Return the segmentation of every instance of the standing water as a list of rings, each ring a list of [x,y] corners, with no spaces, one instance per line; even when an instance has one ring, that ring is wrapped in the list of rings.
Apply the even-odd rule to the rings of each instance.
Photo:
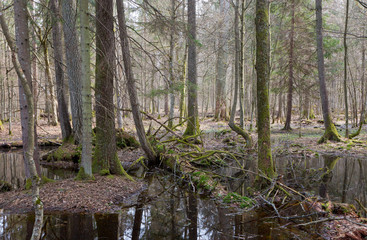
[[[253,211],[243,212],[233,212],[227,207],[207,198],[201,198],[177,184],[178,180],[170,174],[164,173],[149,173],[145,180],[147,184],[146,190],[142,191],[130,205],[122,206],[121,212],[114,214],[83,214],[49,213],[45,215],[42,239],[52,240],[61,239],[310,239],[309,235],[296,229],[287,228],[286,223],[281,223],[262,212]],[[321,185],[327,189],[327,194],[333,199],[339,201],[344,200],[352,203],[355,197],[365,204],[367,192],[364,175],[367,168],[367,161],[351,158],[339,158],[319,157],[307,159],[303,159],[287,156],[276,159],[278,171],[282,173],[292,186],[298,189],[318,194]],[[0,239],[29,239],[32,232],[34,218],[32,214],[21,214],[1,213],[0,218]],[[17,153],[1,153],[0,158],[0,177],[16,186],[21,186],[24,181],[24,171],[22,155]],[[71,177],[73,173],[67,173],[63,169],[59,172],[44,168],[42,172],[51,178],[56,179]],[[325,179],[322,173],[325,167],[333,168],[332,174]],[[247,178],[241,178],[246,184]],[[233,184],[237,186],[242,184]]]

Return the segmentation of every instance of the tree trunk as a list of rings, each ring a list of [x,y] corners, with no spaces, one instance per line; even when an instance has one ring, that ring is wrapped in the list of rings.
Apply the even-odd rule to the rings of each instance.
[[[361,112],[359,125],[358,130],[354,133],[349,135],[349,138],[353,138],[359,135],[361,131],[363,125],[365,121],[365,116],[367,101],[367,95],[365,92],[365,50],[365,44],[363,40],[362,45],[362,69],[361,84],[362,88],[361,90],[362,94],[361,98],[362,106]]]
[[[269,73],[270,67],[270,45],[269,22],[269,0],[256,0],[256,17],[255,21],[256,27],[256,60],[257,82],[257,117],[258,139],[258,170],[264,174],[271,178],[275,176],[275,170],[272,158],[270,136],[270,123],[269,100],[269,92],[268,87],[270,79]]]
[[[239,84],[239,74],[241,61],[240,60],[240,41],[238,27],[239,29],[239,0],[236,0],[236,5],[234,6],[235,10],[235,18],[234,22],[235,34],[235,62],[234,60],[235,66],[235,79],[234,94],[232,106],[229,123],[230,128],[238,134],[242,136],[246,141],[246,146],[249,148],[253,147],[252,146],[252,139],[250,135],[247,131],[242,128],[237,126],[235,123],[235,118],[238,98]]]
[[[95,109],[96,113],[96,146],[94,156],[94,162],[93,167],[99,171],[106,170],[113,174],[123,175],[123,170],[121,164],[117,156],[116,147],[116,139],[115,120],[113,96],[115,65],[115,51],[114,30],[113,7],[113,0],[96,0],[96,74],[95,91],[96,105]]]
[[[50,94],[48,99],[46,96],[46,100],[49,104],[47,109],[48,117],[49,120],[48,123],[54,126],[58,125],[57,124],[57,110],[55,97],[54,86],[52,79],[52,74],[51,74],[49,57],[48,46],[48,42],[47,38],[46,38],[42,40],[41,45],[43,49],[45,69],[46,85],[47,86],[45,90],[47,93],[47,90]],[[50,110],[51,112],[51,117],[50,114]]]
[[[0,11],[0,23],[2,31],[5,36],[12,53],[12,61],[25,97],[27,114],[26,124],[21,131],[26,132],[26,137],[23,141],[23,146],[26,146],[25,149],[24,159],[28,167],[31,183],[32,181],[32,198],[35,211],[35,220],[31,240],[40,240],[43,223],[43,204],[39,197],[39,189],[40,179],[37,172],[34,154],[37,139],[35,137],[34,101],[31,84],[32,82],[32,78],[29,70],[22,68],[19,59],[22,59],[24,65],[28,59],[28,65],[26,65],[30,70],[30,58],[27,58],[27,51],[29,55],[29,45],[27,45],[28,26],[26,8],[27,8],[26,1],[22,0],[14,0],[14,9],[16,24],[17,48],[15,45],[9,33],[9,30],[5,22],[3,12]],[[18,57],[15,55],[18,47]],[[2,9],[2,3],[0,6]],[[26,74],[28,74],[28,79],[26,75]]]
[[[187,35],[188,41],[188,121],[186,129],[184,135],[189,136],[193,136],[197,134],[199,130],[198,108],[197,91],[197,72],[196,49],[196,0],[188,0],[188,37]]]
[[[295,17],[295,0],[292,0],[291,7],[291,25],[290,34],[289,38],[290,38],[289,59],[289,75],[288,84],[287,105],[287,112],[285,125],[283,129],[287,131],[292,130],[291,125],[292,106],[293,98],[293,84],[294,76],[293,72],[294,56],[294,37]]]
[[[82,133],[82,110],[81,77],[80,54],[78,37],[76,29],[76,21],[75,0],[62,0],[62,12],[63,24],[64,38],[67,45],[65,49],[67,70],[70,93],[70,100],[72,119],[73,130],[75,142],[78,144],[81,143]]]
[[[324,63],[323,46],[322,23],[322,0],[316,0],[316,27],[317,47],[318,67],[318,71],[320,90],[320,95],[321,99],[323,116],[325,128],[325,133],[318,142],[323,143],[328,140],[341,141],[340,136],[337,131],[332,121],[330,112],[329,108],[329,104],[326,86],[325,79],[325,70]]]
[[[239,53],[239,82],[240,86],[239,91],[240,113],[240,126],[243,130],[244,128],[244,109],[245,105],[244,98],[244,62],[244,31],[245,26],[244,22],[245,6],[245,0],[242,0],[241,7],[241,14],[238,15],[241,19],[240,31],[240,35],[239,42],[240,40]]]
[[[170,87],[170,103],[169,116],[168,127],[171,128],[173,127],[174,107],[175,105],[174,81],[174,73],[173,68],[174,54],[175,38],[174,40],[175,28],[175,17],[176,19],[175,12],[175,1],[177,0],[171,0],[171,13],[170,40],[169,63],[169,67]]]
[[[346,10],[345,25],[343,42],[344,46],[344,80],[343,84],[344,90],[345,110],[345,118],[346,116],[345,125],[346,131],[345,133],[345,137],[348,138],[349,136],[349,116],[348,101],[347,78],[348,72],[347,74],[348,55],[347,37],[349,8],[349,0],[347,0],[346,3]]]
[[[227,61],[228,55],[227,57],[228,46],[227,46],[229,31],[228,26],[229,22],[229,2],[224,0],[219,1],[220,14],[223,19],[220,23],[221,27],[220,33],[218,35],[218,44],[216,66],[216,73],[217,71],[215,83],[216,88],[215,111],[215,120],[224,120],[226,117],[226,104],[225,91],[227,70],[228,66]]]
[[[51,9],[53,13],[53,21],[52,34],[54,49],[54,55],[55,73],[57,94],[58,108],[59,117],[62,135],[63,140],[69,140],[72,134],[72,131],[69,119],[69,114],[66,101],[65,99],[64,82],[63,56],[63,48],[61,38],[62,40],[61,33],[61,28],[59,20],[60,16],[59,5],[59,0],[50,0]]]
[[[82,95],[82,153],[81,166],[79,170],[78,177],[80,179],[88,179],[92,178],[92,113],[91,90],[90,67],[90,44],[89,27],[88,0],[79,0],[80,20],[81,48],[81,73]]]
[[[139,137],[139,141],[144,151],[148,158],[152,162],[157,162],[157,155],[154,151],[151,145],[146,136],[139,108],[139,105],[137,95],[137,91],[133,74],[132,70],[131,57],[129,46],[127,30],[127,26],[126,26],[124,9],[123,0],[117,0],[117,7],[120,37],[121,44],[124,62],[125,75],[127,79],[127,87],[129,94],[132,111],[135,125],[138,137]]]

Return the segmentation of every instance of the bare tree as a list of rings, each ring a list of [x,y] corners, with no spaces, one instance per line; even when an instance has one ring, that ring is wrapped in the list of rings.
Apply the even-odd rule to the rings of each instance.
[[[58,114],[60,122],[62,137],[64,141],[69,139],[72,135],[72,131],[69,119],[69,114],[67,105],[65,97],[64,80],[63,57],[63,51],[61,30],[60,21],[59,22],[60,17],[59,2],[58,0],[51,0],[50,3],[51,10],[53,13],[53,18],[52,37],[54,48],[54,58],[55,70],[56,86],[57,92],[56,90],[58,105]]]
[[[154,151],[151,145],[146,136],[140,112],[139,104],[137,96],[137,92],[134,77],[133,70],[132,72],[131,56],[129,46],[128,36],[125,17],[123,0],[117,0],[117,7],[120,36],[122,51],[124,63],[124,68],[127,81],[127,87],[130,99],[130,102],[135,125],[139,141],[143,149],[149,160],[153,162],[157,161],[157,155]]]
[[[320,144],[328,140],[341,141],[340,136],[337,131],[332,121],[330,112],[329,108],[329,104],[326,86],[325,79],[325,74],[324,57],[323,46],[322,23],[322,0],[316,0],[316,28],[317,46],[318,68],[319,82],[320,88],[320,92],[322,107],[325,129],[324,135],[322,137],[319,141]]]
[[[36,240],[40,239],[43,222],[43,204],[39,197],[39,192],[40,178],[37,172],[34,156],[35,146],[36,145],[35,132],[34,101],[31,84],[32,82],[32,78],[28,79],[25,74],[26,72],[21,66],[19,59],[25,59],[26,56],[22,55],[24,52],[17,51],[17,47],[19,49],[26,45],[24,39],[22,40],[18,34],[17,42],[21,44],[16,47],[13,40],[10,35],[9,30],[6,24],[2,11],[0,11],[0,24],[4,35],[12,53],[12,61],[20,82],[20,87],[25,95],[25,99],[27,114],[27,121],[23,129],[26,134],[23,144],[25,147],[24,159],[29,172],[29,178],[32,183],[32,198],[35,211],[35,221],[31,238],[31,240]],[[26,20],[26,7],[27,9],[26,1],[22,0],[14,0],[14,12],[18,20]],[[28,33],[28,21],[20,21],[16,23],[16,32],[21,31],[24,33]],[[1,3],[0,7],[2,7]]]

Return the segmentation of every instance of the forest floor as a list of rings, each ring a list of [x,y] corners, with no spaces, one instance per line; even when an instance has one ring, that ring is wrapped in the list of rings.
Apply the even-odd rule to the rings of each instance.
[[[298,121],[292,123],[293,131],[286,131],[282,130],[283,124],[271,124],[271,137],[273,153],[278,154],[303,153],[309,155],[320,153],[327,153],[341,155],[367,156],[367,126],[364,126],[359,136],[351,140],[344,138],[342,142],[329,142],[325,144],[318,144],[317,142],[324,132],[323,123],[319,120],[302,120],[301,129]],[[200,128],[204,134],[202,136],[205,149],[225,149],[234,144],[240,146],[246,142],[235,133],[231,131],[227,123],[223,121],[214,121],[210,118],[200,121]],[[61,132],[59,126],[52,126],[47,124],[46,120],[38,120],[37,130],[39,142],[46,142],[50,141],[52,143],[61,144]],[[8,124],[4,122],[4,128],[0,133],[0,146],[7,145],[18,147],[21,145],[21,127],[19,123],[13,123],[12,131],[12,135],[8,135]],[[130,119],[124,119],[124,130],[135,135],[134,122]],[[345,130],[341,121],[336,122],[339,133],[344,136]],[[160,126],[158,124],[149,120],[145,120],[145,127],[152,123],[152,129],[156,129]],[[250,132],[254,142],[254,149],[256,149],[257,143],[257,135],[255,131]],[[185,129],[182,127],[177,129],[182,133]],[[163,118],[158,121],[163,122],[167,119]],[[354,132],[355,128],[349,131]],[[249,127],[249,121],[246,126]],[[129,157],[128,161],[132,160]]]

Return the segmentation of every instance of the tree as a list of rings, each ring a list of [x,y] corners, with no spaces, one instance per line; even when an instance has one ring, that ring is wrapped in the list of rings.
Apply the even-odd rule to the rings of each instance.
[[[293,70],[294,62],[294,38],[295,18],[295,0],[291,0],[291,27],[289,37],[290,44],[289,51],[289,69],[288,84],[287,105],[287,112],[285,125],[283,129],[288,131],[292,129],[291,126],[292,105],[293,99],[293,90],[294,74]]]
[[[329,108],[329,104],[326,86],[325,79],[325,72],[324,59],[323,46],[322,23],[322,0],[315,0],[316,8],[316,36],[317,48],[318,68],[318,72],[320,92],[322,108],[325,130],[324,134],[318,142],[323,143],[328,140],[341,141],[340,136],[337,131],[332,121],[330,112]]]
[[[349,8],[349,0],[347,0],[346,3],[346,8],[345,25],[343,41],[344,47],[344,79],[343,86],[344,90],[345,110],[345,115],[346,119],[345,122],[346,128],[345,137],[348,138],[349,136],[349,132],[348,128],[349,122],[349,118],[348,99],[348,93],[347,84],[348,74],[347,70],[348,58],[348,54],[347,35],[348,26]]]
[[[76,23],[75,0],[62,0],[62,8],[63,30],[65,42],[68,43],[67,47],[65,48],[66,58],[67,71],[70,93],[70,101],[72,117],[72,121],[74,138],[76,143],[81,143],[82,133],[82,118],[81,79],[81,73],[79,45],[78,37],[76,29]]]
[[[125,74],[127,82],[127,87],[130,99],[133,117],[139,141],[149,161],[154,162],[158,160],[156,154],[146,136],[141,116],[137,94],[137,89],[136,89],[134,76],[132,68],[128,37],[124,8],[123,0],[117,0],[117,8],[119,28],[119,32],[120,38],[123,57]]]
[[[31,240],[36,240],[40,239],[41,235],[43,219],[43,204],[39,197],[39,191],[40,179],[37,172],[34,154],[36,143],[35,132],[34,101],[31,84],[32,82],[32,78],[27,79],[26,72],[31,77],[30,73],[25,70],[20,63],[19,59],[25,61],[27,56],[22,54],[29,54],[29,46],[26,45],[27,39],[28,29],[27,14],[26,10],[27,8],[26,1],[22,0],[16,0],[14,3],[14,13],[19,22],[16,22],[17,46],[14,43],[10,35],[9,30],[5,22],[3,11],[0,11],[0,24],[4,35],[12,53],[12,62],[18,76],[22,92],[25,96],[25,100],[27,113],[26,123],[23,127],[22,131],[26,137],[23,141],[24,150],[24,158],[26,167],[28,167],[29,175],[28,179],[32,182],[32,198],[35,211],[35,221],[33,230]],[[28,47],[28,49],[24,49],[24,47]],[[21,48],[24,51],[20,51]],[[2,7],[1,3],[0,7]]]
[[[270,79],[269,73],[270,59],[269,16],[269,0],[256,0],[256,17],[255,21],[256,29],[256,60],[257,82],[257,117],[258,139],[258,170],[269,177],[273,177],[276,175],[272,158],[270,136],[270,120],[268,86]]]
[[[175,42],[175,35],[174,37],[175,31],[175,20],[176,16],[175,11],[175,0],[171,0],[171,8],[170,15],[171,13],[170,30],[170,40],[169,61],[169,75],[170,95],[170,103],[169,116],[168,127],[172,128],[173,127],[174,109],[175,102],[174,83],[174,71],[173,67]]]
[[[188,0],[188,37],[187,35],[188,41],[188,123],[184,135],[193,136],[197,134],[199,130],[198,108],[197,93],[197,74],[196,51],[196,0]]]
[[[226,76],[228,66],[227,61],[228,56],[227,55],[228,48],[227,43],[228,36],[229,30],[228,26],[229,22],[229,2],[225,0],[219,0],[220,21],[219,25],[221,26],[218,36],[218,44],[216,64],[216,74],[215,85],[216,85],[215,111],[214,116],[216,120],[225,119],[226,117],[226,100],[225,96]]]
[[[229,123],[230,128],[238,134],[242,136],[246,141],[246,146],[250,148],[252,145],[252,139],[249,133],[245,130],[240,127],[237,126],[234,121],[235,119],[237,105],[238,97],[239,87],[240,69],[241,59],[240,61],[241,51],[240,47],[239,28],[239,0],[236,0],[236,3],[234,7],[235,9],[235,22],[234,20],[235,35],[235,79],[234,94],[232,106]]]
[[[51,0],[50,3],[53,16],[52,38],[54,47],[54,55],[55,73],[57,94],[58,108],[58,113],[61,129],[63,141],[69,140],[72,135],[72,131],[69,119],[69,114],[67,105],[65,97],[64,84],[63,54],[63,48],[61,39],[62,39],[60,22],[59,19],[60,18],[59,1],[57,0]]]
[[[94,170],[101,171],[106,171],[115,174],[123,174],[122,166],[117,156],[116,147],[116,139],[115,120],[113,96],[115,65],[114,19],[113,16],[113,0],[96,0],[96,74],[95,91],[96,105],[95,109],[96,113],[96,144],[93,163]]]
[[[90,68],[90,44],[89,27],[88,4],[88,0],[79,0],[80,20],[81,46],[81,71],[82,93],[82,153],[81,166],[78,174],[78,178],[83,179],[88,179],[92,177],[92,114],[91,91]]]

